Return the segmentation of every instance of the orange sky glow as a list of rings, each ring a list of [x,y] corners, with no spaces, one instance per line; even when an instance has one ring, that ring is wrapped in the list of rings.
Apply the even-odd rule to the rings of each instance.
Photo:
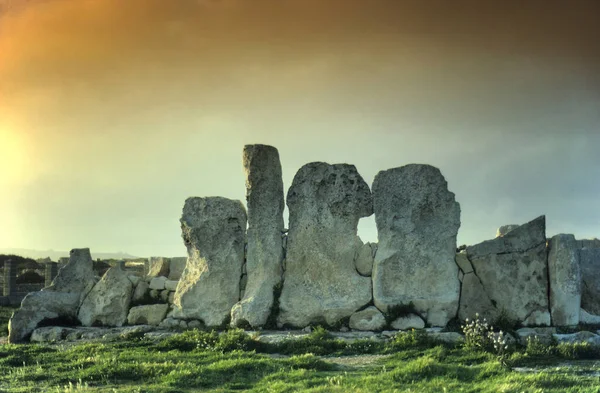
[[[581,237],[600,236],[600,182],[600,160],[596,152],[600,144],[600,89],[599,2],[591,0],[564,2],[530,1],[523,4],[500,2],[492,7],[475,1],[309,0],[44,0],[0,0],[0,188],[0,247],[71,249],[79,246],[105,251],[123,250],[136,255],[184,255],[178,222],[185,197],[215,195],[244,200],[241,154],[244,143],[271,143],[280,149],[286,188],[301,165],[311,161],[354,163],[369,184],[378,171],[415,162],[439,166],[461,205],[462,215],[459,243],[473,243],[492,237],[498,225],[524,222],[546,213],[550,233],[569,232]],[[373,219],[361,221],[359,231],[364,241],[376,241]]]

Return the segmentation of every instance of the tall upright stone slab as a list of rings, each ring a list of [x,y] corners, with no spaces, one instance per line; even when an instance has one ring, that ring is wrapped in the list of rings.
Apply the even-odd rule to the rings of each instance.
[[[458,277],[458,268],[455,262],[456,238],[460,223],[460,206],[455,200],[454,194],[448,190],[447,183],[439,169],[429,165],[412,164],[383,171],[376,175],[373,186],[374,209],[379,241],[373,269],[373,291],[374,303],[381,311],[385,312],[396,306],[404,306],[412,304],[423,319],[433,326],[445,326],[457,313],[459,299],[460,283]]]
[[[545,217],[541,216],[514,229],[500,237],[467,247],[467,256],[472,265],[478,280],[472,280],[477,286],[471,286],[463,279],[462,292],[466,302],[461,301],[460,317],[474,317],[466,314],[463,306],[493,321],[495,317],[502,315],[525,326],[542,325],[550,325],[550,315],[548,307],[548,277],[545,226]],[[488,298],[493,307],[486,306],[484,310],[476,308],[484,298]],[[468,298],[476,299],[477,304],[467,302]]]
[[[23,299],[20,309],[15,312],[9,322],[9,342],[14,343],[23,341],[30,335],[40,322],[46,319],[63,318],[76,318],[78,309],[85,297],[95,284],[97,280],[94,273],[90,252],[88,248],[71,250],[69,262],[59,270],[57,275],[51,285],[37,292],[30,293]]]
[[[581,308],[591,314],[600,316],[600,248],[588,247],[584,247],[579,250],[582,279],[582,285]]]
[[[573,326],[579,324],[579,318],[581,299],[581,275],[579,259],[579,252],[574,235],[568,234],[560,234],[552,237],[549,244],[548,265],[550,285],[550,309],[553,326]]]
[[[247,247],[246,261],[247,281],[242,300],[234,306],[231,313],[233,326],[248,324],[253,327],[265,326],[273,304],[273,288],[281,282],[282,272],[283,247],[282,236],[284,228],[283,212],[284,208],[284,201],[282,171],[278,152],[275,147],[264,145],[246,145],[243,150],[243,165],[246,176],[246,195],[248,214]]]
[[[174,296],[174,317],[186,319],[200,319],[208,326],[220,326],[228,321],[232,307],[239,299],[239,280],[244,259],[244,247],[247,218],[245,208],[241,202],[220,197],[193,197],[186,200],[181,221],[183,239],[188,251],[188,260]]]
[[[331,165],[320,161],[304,165],[295,176],[287,195],[287,203],[289,210],[289,230],[287,243],[286,268],[282,293],[280,299],[280,314],[278,318],[278,324],[302,327],[312,323],[326,323],[331,325],[350,315],[371,301],[371,279],[360,275],[355,268],[355,259],[358,254],[356,238],[359,218],[372,215],[372,197],[368,186],[353,165],[343,164]]]

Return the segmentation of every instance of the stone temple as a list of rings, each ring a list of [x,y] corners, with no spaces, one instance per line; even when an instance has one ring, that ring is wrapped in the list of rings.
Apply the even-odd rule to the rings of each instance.
[[[254,329],[283,329],[322,325],[334,329],[374,331],[446,326],[450,321],[471,318],[477,313],[492,322],[502,317],[524,327],[575,326],[581,323],[600,323],[600,240],[578,240],[568,233],[546,238],[544,215],[525,223],[500,226],[495,238],[458,250],[456,242],[461,210],[440,169],[429,165],[411,164],[380,171],[370,187],[353,165],[312,162],[300,167],[285,195],[280,158],[276,147],[250,144],[243,148],[243,167],[246,177],[246,203],[221,197],[192,197],[185,200],[181,222],[182,237],[188,253],[187,258],[152,257],[147,261],[148,267],[143,275],[128,270],[120,263],[96,278],[89,249],[75,249],[50,286],[26,296],[9,322],[9,342],[37,341],[39,324],[47,326],[51,320],[69,319],[82,328],[53,331],[57,336],[85,337],[87,327],[156,326],[162,328],[222,328],[230,326]],[[359,219],[374,215],[378,233],[378,243],[364,243],[356,233]],[[289,210],[289,229],[284,227],[283,211],[286,204]]]

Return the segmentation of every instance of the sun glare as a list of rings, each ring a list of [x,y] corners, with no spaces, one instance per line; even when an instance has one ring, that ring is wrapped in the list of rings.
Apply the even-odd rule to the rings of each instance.
[[[4,185],[17,183],[26,177],[27,151],[24,137],[19,135],[17,132],[9,130],[6,126],[0,124],[0,184]]]

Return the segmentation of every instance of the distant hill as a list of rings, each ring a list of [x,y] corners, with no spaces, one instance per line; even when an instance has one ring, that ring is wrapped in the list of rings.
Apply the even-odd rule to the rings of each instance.
[[[0,254],[10,254],[35,259],[50,257],[52,261],[56,261],[62,257],[69,257],[69,251],[41,250],[14,248],[0,248]],[[122,252],[111,253],[99,252],[91,252],[92,259],[136,259],[140,257],[135,256]]]

